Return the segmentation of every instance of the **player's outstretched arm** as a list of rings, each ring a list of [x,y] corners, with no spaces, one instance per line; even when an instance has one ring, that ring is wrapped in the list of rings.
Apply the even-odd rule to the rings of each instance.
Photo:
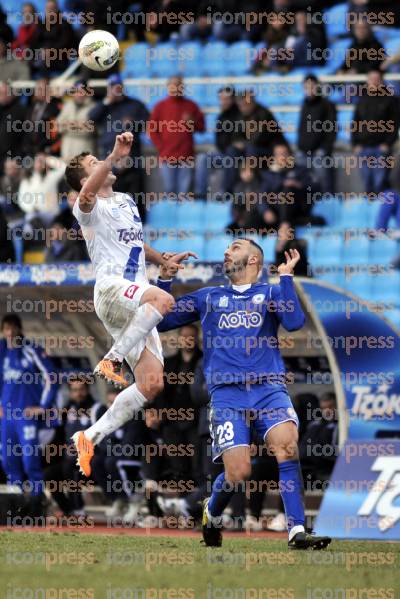
[[[294,269],[300,258],[299,250],[290,250],[285,253],[286,262],[279,265],[278,270],[280,277],[280,282],[279,286],[274,286],[272,299],[277,302],[277,309],[276,314],[283,327],[288,331],[293,331],[302,328],[305,322],[305,316],[295,289],[293,281]]]
[[[198,259],[198,256],[193,252],[188,251],[175,254],[171,253],[162,253],[152,248],[148,244],[144,243],[145,256],[147,261],[160,266],[163,268],[168,269],[169,274],[168,278],[172,278],[176,273],[178,269],[184,269],[184,265],[181,263],[191,257]]]
[[[91,212],[96,202],[96,197],[98,192],[104,183],[113,166],[122,158],[129,155],[133,141],[133,135],[129,131],[116,136],[115,144],[113,150],[105,160],[99,162],[87,179],[82,188],[79,194],[79,207],[84,212]]]

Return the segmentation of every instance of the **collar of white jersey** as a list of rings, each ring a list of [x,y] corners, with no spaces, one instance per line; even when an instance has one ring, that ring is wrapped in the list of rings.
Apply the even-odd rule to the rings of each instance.
[[[237,285],[232,284],[231,288],[235,291],[242,293],[248,290],[252,285],[253,284],[249,284]]]

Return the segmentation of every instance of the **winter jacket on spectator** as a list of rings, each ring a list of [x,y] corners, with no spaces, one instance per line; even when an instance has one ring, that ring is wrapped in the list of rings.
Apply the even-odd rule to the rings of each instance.
[[[27,111],[26,107],[22,106],[17,98],[7,97],[8,104],[3,104],[0,97],[0,169],[2,170],[4,160],[8,157],[12,157],[17,155],[21,156],[22,152],[21,148],[25,135],[23,132],[23,124],[26,118]],[[10,124],[14,125],[10,128]]]
[[[15,56],[22,58],[25,50],[31,47],[31,44],[34,37],[36,31],[37,25],[35,22],[30,24],[21,24],[18,30],[17,35],[14,41],[12,42],[11,47]]]
[[[71,401],[66,407],[65,414],[66,412],[64,431],[65,429],[65,440],[68,445],[72,444],[71,438],[75,432],[89,428],[92,425],[103,415],[106,410],[106,406],[96,401],[89,395],[86,399],[78,404]]]
[[[29,109],[25,118],[30,121],[37,123],[37,125],[32,132],[25,136],[24,141],[24,147],[26,154],[33,155],[38,152],[45,151],[52,154],[58,154],[60,147],[60,137],[56,123],[56,118],[60,112],[61,104],[60,100],[56,98],[52,98],[48,101],[34,101]]]
[[[399,113],[399,98],[389,95],[378,95],[380,96],[369,95],[365,92],[356,106],[353,119],[354,123],[354,130],[351,137],[353,145],[369,146],[373,147],[385,144],[392,146],[398,138],[400,122]]]
[[[346,52],[346,57],[344,62],[340,68],[342,71],[352,70],[358,74],[365,74],[372,69],[379,69],[386,57],[385,50],[382,45],[373,34],[368,40],[362,41],[353,40]]]
[[[279,127],[275,118],[269,109],[255,102],[254,109],[251,114],[245,116],[241,114],[237,122],[232,138],[232,142],[240,142],[249,143],[260,148],[264,148],[266,152],[270,152],[273,146],[279,143],[285,143],[285,138]],[[253,126],[253,122],[258,123],[257,127]]]
[[[62,159],[66,161],[82,152],[87,151],[94,155],[96,145],[95,140],[93,123],[90,123],[89,114],[94,107],[94,102],[87,98],[84,104],[77,105],[73,100],[66,101],[56,119],[58,129],[61,135],[61,147],[60,154]]]
[[[131,155],[136,157],[141,155],[141,146],[140,133],[146,131],[146,123],[148,119],[148,112],[146,107],[141,101],[123,96],[120,101],[109,104],[103,100],[90,109],[87,117],[97,125],[99,158],[104,158],[113,148],[115,141],[115,136],[125,131],[132,131],[134,138],[134,142],[132,146]]]
[[[151,114],[149,124],[149,134],[152,141],[158,151],[161,160],[167,160],[172,158],[178,160],[184,160],[193,159],[194,155],[194,147],[193,136],[194,132],[203,132],[205,127],[204,116],[197,104],[191,100],[183,96],[177,96],[175,97],[169,97],[157,103],[154,108]]]
[[[233,106],[219,114],[216,120],[215,130],[216,128],[215,142],[216,146],[220,152],[224,153],[228,147],[232,143],[233,133],[233,124],[240,119],[240,114],[235,104]]]
[[[0,263],[7,262],[14,262],[15,258],[14,247],[10,236],[8,227],[7,222],[2,209],[0,207]]]
[[[323,149],[329,155],[332,151],[336,137],[336,133],[335,129],[337,121],[337,115],[336,108],[332,102],[320,96],[310,98],[306,98],[303,103],[300,116],[298,131],[298,148],[304,152],[314,152],[319,149]]]

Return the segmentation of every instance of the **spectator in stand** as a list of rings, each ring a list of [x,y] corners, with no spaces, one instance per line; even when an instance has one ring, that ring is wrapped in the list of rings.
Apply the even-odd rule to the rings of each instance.
[[[21,219],[24,214],[18,205],[18,191],[21,180],[22,170],[16,159],[10,158],[6,158],[4,165],[4,174],[0,179],[0,204],[4,210],[4,214],[8,222],[12,223]]]
[[[386,52],[382,45],[375,36],[371,27],[366,20],[360,20],[353,26],[353,40],[346,52],[346,57],[344,62],[338,72],[357,74],[365,74],[372,69],[380,70],[386,58]]]
[[[29,81],[31,77],[30,72],[29,64],[27,61],[16,58],[8,51],[4,41],[0,38],[0,82],[4,82],[10,84],[17,81]]]
[[[156,0],[151,2],[149,8],[147,8],[147,26],[152,32],[157,34],[160,42],[166,42],[170,38],[171,34],[179,32],[180,22],[178,15],[180,13],[185,15],[192,10],[193,0]],[[173,16],[172,18],[165,18],[166,13]]]
[[[24,137],[23,148],[30,157],[38,152],[43,152],[58,155],[60,150],[60,137],[57,128],[56,118],[61,110],[61,103],[59,99],[51,95],[51,88],[47,79],[41,79],[36,81],[31,105],[25,117],[26,121],[30,123],[35,123],[33,130],[29,130],[29,134]]]
[[[330,478],[338,452],[338,429],[335,394],[331,393],[326,393],[320,397],[319,404],[321,416],[309,423],[303,436],[300,440],[299,447],[300,461],[306,488],[309,483],[317,481],[322,483]]]
[[[84,244],[73,227],[73,216],[71,212],[63,211],[54,218],[49,232],[50,244],[46,252],[45,263],[70,262],[88,261],[88,255]]]
[[[56,119],[58,130],[61,136],[61,149],[60,154],[62,159],[67,162],[74,156],[86,151],[91,154],[95,154],[96,150],[95,146],[94,125],[89,118],[89,114],[94,106],[92,98],[94,91],[87,87],[86,81],[78,79],[75,83],[71,94],[73,98],[65,103]]]
[[[219,107],[221,111],[216,120],[215,129],[215,143],[217,150],[199,154],[196,159],[195,184],[195,193],[198,197],[203,198],[207,196],[209,189],[209,172],[211,168],[219,169],[223,169],[223,158],[227,148],[231,145],[235,122],[239,119],[240,114],[236,104],[234,87],[222,87],[218,92]],[[221,185],[220,194],[223,191]]]
[[[24,131],[24,126],[26,119],[27,111],[26,107],[22,106],[18,98],[14,95],[10,86],[4,82],[0,84],[0,173],[3,174],[3,166],[6,159],[17,155],[21,155],[25,136]]]
[[[262,202],[264,184],[260,172],[258,169],[245,164],[240,171],[240,179],[235,185],[233,195],[232,211],[233,221],[227,228],[227,233],[237,236],[252,232],[262,234],[263,221],[260,217],[258,207]]]
[[[22,24],[19,26],[16,38],[11,44],[11,48],[15,57],[24,60],[27,55],[27,50],[30,51],[37,27],[38,20],[39,18],[35,6],[29,2],[22,5]]]
[[[15,262],[15,255],[13,243],[11,238],[10,229],[8,228],[8,224],[3,211],[3,209],[0,205],[0,263],[11,263]]]
[[[2,383],[0,391],[2,412],[1,429],[2,463],[7,475],[8,484],[16,485],[28,491],[30,507],[29,516],[40,517],[44,512],[44,479],[41,462],[39,432],[49,418],[49,411],[55,404],[58,387],[56,381],[54,365],[40,346],[24,338],[22,323],[18,315],[10,313],[2,318],[1,331],[4,338],[0,341],[0,376]]]
[[[0,6],[0,40],[6,45],[12,42],[14,38],[13,30],[7,22],[8,16]]]
[[[355,108],[353,120],[353,129],[351,139],[354,151],[360,160],[361,174],[367,193],[379,193],[390,187],[388,182],[390,158],[393,146],[397,142],[400,122],[399,113],[399,99],[393,96],[390,89],[384,85],[381,71],[373,70],[368,73],[366,89],[361,96]],[[371,165],[372,160],[376,165]]]
[[[141,139],[141,134],[146,131],[146,124],[149,116],[146,106],[139,100],[125,96],[122,78],[117,74],[113,74],[108,79],[107,93],[104,99],[98,102],[88,113],[88,119],[94,123],[98,137],[98,155],[102,160],[111,152],[115,141],[115,135],[129,130],[135,135],[130,155],[127,159],[125,167],[122,163],[118,169],[118,175],[115,190],[132,194],[134,198],[136,194],[142,194],[144,187],[144,178],[141,158],[142,154]],[[145,210],[140,196],[136,202],[142,216]]]
[[[38,25],[32,40],[32,49],[40,51],[40,57],[34,61],[33,66],[34,70],[41,76],[47,76],[59,74],[68,67],[70,59],[74,58],[73,53],[75,46],[75,38],[73,29],[70,23],[64,19],[55,0],[47,0],[44,18]]]
[[[312,206],[309,199],[315,186],[310,171],[303,167],[297,166],[288,146],[284,144],[277,144],[273,150],[273,157],[269,170],[263,173],[263,184],[268,193],[264,201],[259,207],[260,213],[266,226],[277,228],[279,239],[284,240],[289,240],[293,225],[306,224],[309,218]]]
[[[166,443],[176,446],[182,444],[186,447],[183,455],[170,456],[170,463],[177,480],[198,480],[196,458],[198,447],[197,420],[190,396],[190,387],[193,380],[195,368],[202,354],[198,346],[198,331],[195,325],[187,325],[180,329],[178,339],[178,350],[177,354],[165,360],[164,370],[165,374],[165,387],[160,401],[165,407],[173,409],[185,416],[174,420],[165,419],[163,423],[163,437]],[[194,453],[190,454],[189,446],[194,447]]]
[[[252,70],[258,75],[273,68],[287,70],[286,65],[286,60],[289,55],[285,50],[290,31],[290,27],[286,20],[282,18],[276,13],[271,13],[271,17],[267,27],[264,38],[265,42],[265,47],[259,50]]]
[[[159,154],[159,160],[165,193],[186,195],[191,187],[195,161],[193,136],[194,132],[201,132],[205,130],[204,116],[197,104],[184,96],[184,84],[181,76],[173,76],[168,80],[167,87],[168,97],[156,104],[151,114],[149,124],[149,135]]]
[[[334,173],[332,168],[326,165],[326,160],[331,156],[336,138],[337,124],[337,114],[335,105],[324,97],[320,83],[315,75],[309,73],[304,80],[304,89],[305,95],[301,110],[298,128],[298,137],[297,141],[298,151],[297,160],[299,164],[309,165],[314,172],[323,193],[334,193]]]
[[[38,153],[34,158],[34,163],[33,172],[21,181],[18,193],[18,204],[21,210],[25,213],[27,221],[31,221],[35,218],[41,219],[47,226],[59,211],[59,201],[58,186],[65,173],[65,163],[56,158],[47,155],[43,153]]]
[[[275,118],[269,109],[256,102],[253,90],[245,90],[237,94],[237,104],[239,111],[239,116],[234,128],[231,140],[231,144],[226,150],[225,154],[230,160],[225,163],[223,189],[231,194],[238,177],[238,169],[236,165],[241,159],[244,163],[247,157],[258,163],[258,168],[262,168],[272,152],[272,148],[279,143],[286,143],[283,135]]]

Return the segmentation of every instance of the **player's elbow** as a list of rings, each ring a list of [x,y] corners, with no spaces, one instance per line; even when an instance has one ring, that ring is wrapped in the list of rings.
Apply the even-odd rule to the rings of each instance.
[[[305,317],[304,313],[300,313],[302,314],[294,314],[284,320],[282,323],[285,329],[290,332],[295,331],[300,329],[304,326],[305,322]]]

